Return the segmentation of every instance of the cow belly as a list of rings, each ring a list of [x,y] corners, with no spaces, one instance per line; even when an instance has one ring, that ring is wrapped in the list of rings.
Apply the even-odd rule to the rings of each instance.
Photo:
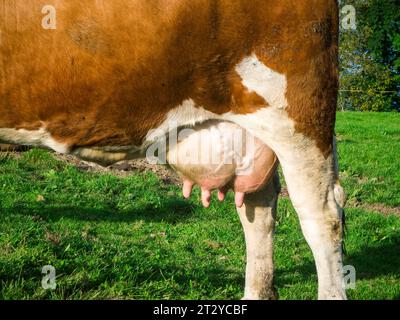
[[[275,171],[277,160],[273,151],[258,139],[248,133],[238,125],[228,122],[211,121],[191,129],[180,130],[178,137],[178,143],[174,146],[170,146],[167,159],[170,165],[183,176],[185,180],[201,186],[202,190],[209,190],[232,188],[237,192],[244,193],[251,193],[259,190],[267,183]]]

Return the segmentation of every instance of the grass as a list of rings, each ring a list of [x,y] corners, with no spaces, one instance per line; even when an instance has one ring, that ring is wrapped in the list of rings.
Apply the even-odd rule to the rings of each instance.
[[[365,203],[381,203],[389,206],[400,207],[400,114],[390,113],[378,113],[374,114],[366,113],[339,113],[338,118],[338,122],[336,131],[339,138],[339,152],[342,180],[350,198]]]
[[[0,155],[0,299],[239,299],[242,295],[244,283],[245,251],[243,233],[230,195],[229,201],[223,204],[213,203],[210,209],[203,209],[200,205],[198,191],[190,201],[183,201],[178,186],[169,184],[150,173],[137,173],[125,178],[105,174],[85,172],[58,160],[46,151],[34,149],[17,157],[10,155]],[[338,116],[338,131],[342,181],[349,196],[347,249],[346,264],[354,265],[357,271],[356,289],[347,291],[350,299],[400,299],[400,216],[374,212],[374,204],[392,208],[400,206],[400,114],[343,113]],[[317,295],[317,278],[311,253],[301,233],[296,215],[288,199],[280,199],[276,236],[276,282],[281,299],[315,299]],[[45,290],[41,288],[42,267],[49,264],[57,269],[57,290]]]

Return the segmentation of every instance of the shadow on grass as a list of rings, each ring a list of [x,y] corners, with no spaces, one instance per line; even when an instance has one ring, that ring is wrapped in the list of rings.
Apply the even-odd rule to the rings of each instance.
[[[356,276],[358,280],[367,279],[365,280],[372,279],[383,276],[392,276],[400,278],[400,236],[399,236],[380,243],[363,247],[357,251],[350,251],[344,258],[344,264],[354,266],[356,270]],[[277,270],[277,284],[280,286],[287,284],[285,274],[290,273],[294,273],[301,274],[301,281],[312,281],[316,276],[316,268],[313,260],[304,264],[294,267],[288,270]]]
[[[0,212],[10,215],[16,215],[31,216],[32,218],[50,222],[65,219],[88,221],[128,222],[141,220],[146,221],[175,223],[182,222],[182,220],[191,218],[194,214],[195,208],[190,202],[177,198],[172,198],[162,202],[158,208],[150,204],[138,209],[128,210],[124,210],[116,208],[104,208],[98,209],[94,208],[76,207],[65,205],[57,205],[56,207],[44,205],[40,206],[34,206],[30,203],[20,203],[11,208],[0,208]]]
[[[380,276],[391,275],[400,278],[400,237],[393,239],[389,242],[367,247],[365,247],[359,251],[353,254],[350,253],[345,259],[345,264],[352,265],[356,268],[358,279],[372,279]]]

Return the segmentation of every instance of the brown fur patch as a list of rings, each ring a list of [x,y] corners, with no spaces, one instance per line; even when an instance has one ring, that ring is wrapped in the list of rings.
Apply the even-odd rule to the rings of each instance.
[[[266,105],[264,99],[243,87],[234,69],[243,58],[255,52],[268,67],[286,75],[288,81],[287,98],[289,103],[288,114],[296,122],[296,130],[314,139],[325,154],[330,153],[335,119],[337,88],[337,56],[338,14],[336,1],[246,0],[169,0],[145,1],[137,0],[84,2],[76,0],[57,1],[57,30],[45,30],[41,28],[41,9],[46,3],[41,0],[27,0],[22,2],[6,1],[0,6],[0,27],[2,34],[0,49],[0,128],[13,128],[33,130],[45,125],[56,140],[67,144],[73,149],[78,147],[141,144],[148,131],[163,122],[168,111],[190,98],[209,111],[220,114],[231,111],[242,114],[251,113]]]

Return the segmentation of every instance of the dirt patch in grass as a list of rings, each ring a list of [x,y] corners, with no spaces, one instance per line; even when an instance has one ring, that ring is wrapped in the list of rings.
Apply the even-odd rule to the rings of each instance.
[[[18,145],[4,144],[0,144],[0,152],[20,152],[29,150],[29,147]]]
[[[75,166],[80,170],[84,171],[100,173],[111,173],[121,177],[125,177],[133,174],[136,172],[152,172],[162,179],[164,182],[174,184],[179,184],[180,180],[179,176],[173,170],[166,166],[149,164],[145,159],[128,161],[119,162],[108,167],[104,167],[94,163],[84,161],[74,156],[70,155],[61,154],[55,153],[54,156],[57,160],[63,161]]]
[[[395,215],[400,216],[400,207],[390,207],[383,204],[377,203],[373,204],[363,204],[355,207],[361,208],[367,211],[371,211],[380,213],[384,215]]]

